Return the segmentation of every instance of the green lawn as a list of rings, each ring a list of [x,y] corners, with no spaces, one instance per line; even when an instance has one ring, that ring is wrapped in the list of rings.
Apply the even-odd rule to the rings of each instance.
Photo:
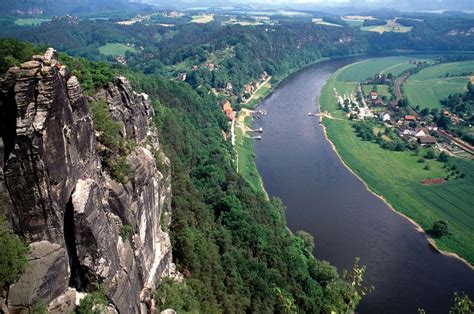
[[[444,168],[444,163],[433,160],[427,160],[425,164],[416,162],[421,158],[412,152],[395,152],[382,149],[378,144],[360,140],[353,131],[351,122],[347,119],[341,120],[324,119],[324,124],[327,129],[328,137],[334,144],[338,152],[347,165],[365,181],[373,191],[382,196],[396,209],[414,220],[426,230],[430,229],[434,221],[442,219],[449,223],[451,234],[446,237],[436,240],[439,247],[444,250],[454,252],[474,264],[474,189],[474,160],[450,159],[449,164],[456,164],[460,171],[466,177],[453,179],[443,184],[428,186],[421,185],[420,181],[429,178],[444,178],[453,172]],[[335,72],[324,87],[320,97],[321,110],[333,112],[333,116],[343,117],[342,111],[337,110],[333,89],[354,90],[357,84],[339,83],[341,74],[345,78],[351,78],[346,71],[352,67],[346,67]],[[426,164],[430,164],[430,170],[423,169]],[[420,155],[425,154],[421,150]]]
[[[391,95],[389,92],[389,86],[387,85],[376,85],[379,96],[386,96],[389,100],[391,96]],[[373,87],[373,85],[362,85],[363,91],[366,96],[372,91]]]
[[[99,48],[100,53],[104,55],[107,55],[115,57],[120,55],[124,56],[127,51],[134,52],[136,52],[136,49],[127,45],[119,43],[109,43],[100,47]]]
[[[15,20],[15,25],[22,26],[36,26],[46,22],[48,22],[52,20],[48,18],[22,18],[24,19],[19,19]]]
[[[256,157],[253,149],[253,145],[252,132],[247,132],[247,135],[242,132],[241,128],[237,126],[236,122],[235,132],[236,138],[236,143],[235,147],[238,155],[238,172],[249,184],[254,190],[259,192],[266,193],[263,186],[263,182],[261,177],[257,169],[255,161]],[[252,126],[252,119],[250,116],[246,116],[244,120],[245,125],[249,128],[253,127]]]
[[[384,58],[370,59],[352,64],[346,67],[346,70],[341,73],[338,77],[337,80],[341,82],[357,82],[365,80],[371,78],[375,75],[381,73],[387,74],[391,73],[396,76],[400,75],[403,71],[407,69],[416,66],[408,62],[414,58],[406,57],[386,57]]]
[[[409,102],[412,106],[420,106],[420,108],[441,108],[440,100],[447,98],[450,94],[457,93],[462,93],[465,89],[469,78],[466,74],[474,73],[474,61],[446,63],[426,68],[414,75],[408,78],[403,85],[403,91]],[[448,73],[450,77],[446,77]]]

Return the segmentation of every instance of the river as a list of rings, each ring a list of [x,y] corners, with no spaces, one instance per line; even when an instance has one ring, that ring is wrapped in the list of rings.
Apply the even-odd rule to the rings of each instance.
[[[393,211],[380,199],[367,190],[364,184],[345,167],[325,137],[317,117],[308,117],[307,112],[316,112],[317,99],[324,83],[334,71],[350,61],[339,60],[322,63],[304,69],[288,77],[275,90],[258,108],[267,110],[268,115],[254,121],[254,126],[264,128],[263,139],[254,143],[257,160],[257,166],[269,195],[281,198],[286,206],[288,226],[293,231],[304,230],[315,236],[315,257],[331,262],[338,270],[351,269],[355,257],[361,257],[361,264],[367,265],[366,283],[375,286],[375,290],[361,302],[357,310],[362,313],[417,313],[417,308],[423,308],[428,313],[447,313],[453,302],[453,291],[466,292],[472,298],[474,294],[474,271],[458,260],[440,254],[429,245],[424,234],[419,232],[413,224]]]

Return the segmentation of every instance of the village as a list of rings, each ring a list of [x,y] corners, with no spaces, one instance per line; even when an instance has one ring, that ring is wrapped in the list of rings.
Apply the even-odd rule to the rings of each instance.
[[[406,143],[409,147],[414,145],[429,146],[436,146],[441,150],[453,155],[462,155],[472,158],[474,151],[472,146],[456,137],[448,131],[438,127],[436,123],[431,120],[429,115],[423,116],[419,114],[405,103],[400,96],[397,100],[387,100],[387,97],[383,97],[373,88],[369,93],[364,94],[363,89],[360,83],[355,93],[349,93],[339,94],[335,87],[334,94],[337,100],[339,108],[345,112],[348,119],[362,121],[370,121],[379,123],[389,130],[395,130],[390,133],[395,134]],[[455,124],[462,122],[460,117],[446,109],[442,109],[439,113]]]

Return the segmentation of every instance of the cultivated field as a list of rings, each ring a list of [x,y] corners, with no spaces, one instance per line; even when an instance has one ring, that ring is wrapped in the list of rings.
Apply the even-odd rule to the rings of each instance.
[[[312,22],[319,25],[323,25],[337,27],[341,27],[343,26],[338,24],[327,22],[320,18],[314,18],[313,17]]]
[[[412,27],[407,27],[402,25],[398,23],[394,20],[389,20],[388,19],[387,24],[378,26],[370,26],[362,27],[361,29],[365,31],[369,31],[381,33],[388,32],[394,32],[403,33],[411,31]]]
[[[353,64],[348,66],[336,79],[340,82],[356,82],[363,81],[367,79],[372,78],[377,74],[386,74],[391,73],[395,76],[399,75],[404,71],[415,66],[414,64],[410,64],[409,61],[414,59],[409,57],[387,57],[383,58],[371,59],[359,62]]]
[[[212,15],[199,15],[195,16],[192,16],[192,18],[191,22],[193,23],[204,24],[212,22],[214,20],[214,16]]]
[[[469,80],[469,74],[474,73],[474,61],[466,61],[464,62],[457,62],[441,64],[426,68],[414,75],[408,78],[403,85],[403,91],[409,102],[414,107],[418,105],[421,108],[441,108],[440,100],[447,98],[450,94],[463,92]]]
[[[396,209],[414,220],[428,232],[435,221],[443,219],[448,222],[451,233],[447,236],[436,240],[438,246],[443,250],[455,252],[474,264],[474,189],[474,161],[455,158],[450,159],[448,168],[444,163],[434,160],[426,160],[424,164],[417,162],[425,153],[422,149],[418,156],[412,151],[398,152],[385,150],[375,143],[360,140],[355,134],[352,128],[352,122],[347,119],[341,120],[324,119],[324,123],[329,138],[336,147],[339,154],[348,166],[364,180],[374,192],[382,196]],[[343,111],[337,109],[336,102],[333,91],[335,87],[339,93],[355,91],[357,84],[340,82],[340,79],[356,81],[358,73],[351,70],[352,66],[348,66],[335,72],[324,87],[320,97],[321,111],[330,111],[334,117],[344,117]],[[421,185],[423,179],[443,178],[450,177],[448,182],[435,185]],[[430,166],[429,170],[423,169],[426,164]],[[452,165],[456,165],[456,169],[451,169]],[[355,75],[352,79],[350,72]]]
[[[51,19],[39,18],[25,18],[23,19],[19,19],[15,20],[15,24],[19,26],[36,26],[41,24],[47,22],[51,21]]]
[[[110,43],[99,47],[100,54],[107,55],[115,57],[120,55],[124,56],[127,51],[134,52],[136,51],[136,49],[127,45],[118,43]]]

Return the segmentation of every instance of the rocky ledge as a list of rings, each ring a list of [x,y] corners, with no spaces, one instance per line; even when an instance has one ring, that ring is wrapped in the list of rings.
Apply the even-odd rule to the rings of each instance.
[[[171,187],[169,174],[164,174],[163,168],[169,168],[169,160],[161,153],[157,134],[152,122],[154,112],[146,94],[136,94],[123,76],[97,92],[94,97],[85,97],[76,77],[70,75],[66,68],[58,63],[56,52],[50,48],[43,56],[34,56],[33,60],[11,69],[0,83],[0,213],[6,217],[11,228],[29,243],[30,249],[27,268],[17,283],[11,285],[5,302],[11,312],[21,312],[30,308],[39,300],[47,304],[51,312],[69,312],[81,296],[100,287],[105,291],[110,304],[109,310],[127,313],[145,312],[155,286],[161,277],[174,275],[169,236],[165,231],[170,219]],[[89,102],[101,101],[107,104],[111,117],[122,126],[121,137],[134,145],[119,158],[125,158],[131,169],[128,182],[117,182],[104,164],[104,151],[108,150],[100,142],[100,134],[94,129]],[[109,160],[119,157],[110,152],[106,154]],[[156,157],[160,159],[160,171],[157,167]]]

